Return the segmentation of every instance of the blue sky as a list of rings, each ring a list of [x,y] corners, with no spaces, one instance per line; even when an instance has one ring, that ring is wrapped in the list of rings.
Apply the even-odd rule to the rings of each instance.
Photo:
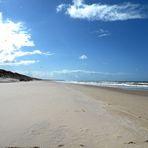
[[[73,80],[148,80],[148,4],[147,0],[126,0],[128,1],[121,0],[111,0],[113,1],[105,0],[0,0],[0,68],[15,71],[29,75],[43,78]]]

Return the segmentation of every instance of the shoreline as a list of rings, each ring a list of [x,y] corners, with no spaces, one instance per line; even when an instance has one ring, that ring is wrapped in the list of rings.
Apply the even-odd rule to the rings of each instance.
[[[104,90],[115,91],[123,93],[137,95],[144,96],[148,96],[148,90],[137,90],[129,89],[113,87],[101,86],[89,85],[81,84],[75,84],[67,83],[66,84],[70,85],[75,85],[79,86],[80,85],[80,86],[89,87],[103,89]],[[62,83],[64,84],[65,84],[65,83]]]
[[[9,79],[11,80],[7,79],[9,80],[5,79],[7,80],[3,79],[5,80],[1,79],[3,80],[0,79],[0,84],[3,83],[13,83],[24,82],[28,83],[29,82],[36,82],[34,81],[39,82],[53,82],[58,84],[58,83],[70,85],[75,85],[80,86],[78,85],[82,86],[96,88],[105,89],[111,91],[116,91],[129,94],[145,96],[148,96],[148,90],[146,89],[131,89],[119,87],[107,86],[103,86],[87,84],[81,84],[69,83],[61,82],[54,80],[43,80],[45,79],[41,80],[37,80],[25,81],[20,81],[16,79]]]
[[[147,110],[148,102],[148,91],[138,90],[127,90],[120,88],[103,87],[88,85],[83,85],[71,84],[67,84],[71,87],[82,92],[83,93],[89,96],[93,97],[93,99],[100,100],[107,103],[108,104],[108,108],[115,110],[121,109],[123,110],[119,112],[126,112],[127,116],[129,115],[134,117],[135,115],[136,117],[137,118],[142,119],[146,121],[146,122],[144,123],[148,125],[148,114]]]
[[[86,82],[80,81],[56,81],[58,82],[68,84],[76,84],[80,85],[93,86],[107,88],[117,88],[127,90],[144,91],[148,91],[148,83],[147,81],[143,82],[145,81],[100,81],[96,82],[92,81],[91,83],[91,81],[87,82],[86,80]]]

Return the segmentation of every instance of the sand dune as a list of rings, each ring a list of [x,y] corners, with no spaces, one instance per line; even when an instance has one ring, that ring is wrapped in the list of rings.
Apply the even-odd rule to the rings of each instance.
[[[148,112],[147,108],[148,104],[148,97],[146,92],[144,96],[137,92],[135,93],[130,92],[122,92],[115,89],[111,90],[93,87],[64,84],[53,82],[33,81],[35,82],[9,83],[0,83],[0,147],[7,147],[11,146],[24,147],[31,147],[36,146],[46,148],[56,148],[60,147],[67,148],[79,148],[83,147],[88,148],[148,148]]]

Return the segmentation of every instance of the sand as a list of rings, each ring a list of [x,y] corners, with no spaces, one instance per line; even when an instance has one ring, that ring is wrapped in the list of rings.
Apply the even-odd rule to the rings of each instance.
[[[148,148],[148,92],[128,91],[117,89],[101,88],[97,87],[74,85],[53,82],[35,81],[33,82],[0,83],[0,148],[3,147],[15,146],[20,147],[32,147],[36,146],[44,148],[83,148],[81,147],[90,148]]]

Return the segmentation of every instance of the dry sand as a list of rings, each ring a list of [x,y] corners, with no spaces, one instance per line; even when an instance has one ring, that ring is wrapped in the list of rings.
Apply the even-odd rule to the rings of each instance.
[[[83,148],[81,147],[90,148],[148,148],[148,92],[128,91],[117,89],[108,89],[86,86],[74,85],[51,82],[33,81],[35,82],[7,83],[0,83],[0,147],[18,146],[19,147],[31,147],[36,146],[46,148]]]

